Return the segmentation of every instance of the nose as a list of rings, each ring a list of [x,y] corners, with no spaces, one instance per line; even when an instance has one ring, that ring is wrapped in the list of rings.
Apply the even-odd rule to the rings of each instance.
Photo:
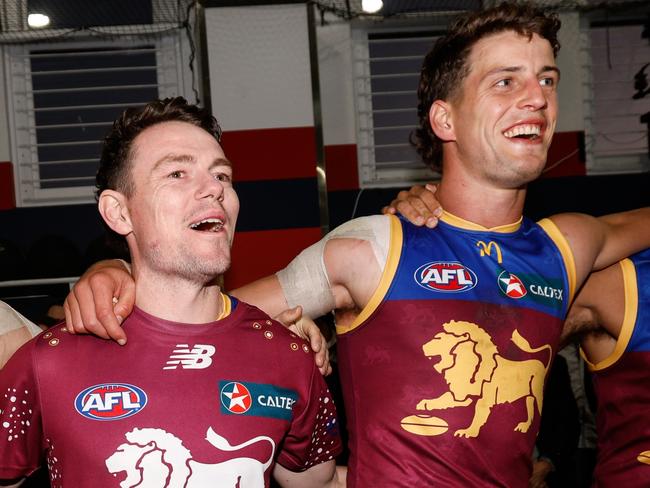
[[[224,187],[221,181],[219,181],[212,172],[207,172],[201,175],[199,186],[196,193],[197,199],[214,199],[220,202],[223,201],[224,195]]]
[[[535,78],[527,81],[523,87],[519,104],[521,108],[532,111],[540,110],[546,108],[548,103],[546,94],[538,79]]]

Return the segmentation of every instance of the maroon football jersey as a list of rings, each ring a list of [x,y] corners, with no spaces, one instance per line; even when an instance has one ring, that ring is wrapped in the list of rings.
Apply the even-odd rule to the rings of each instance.
[[[349,327],[339,326],[339,359],[350,438],[349,487],[428,487],[527,487],[531,471],[532,453],[539,424],[545,378],[559,341],[565,315],[575,281],[571,255],[565,255],[549,236],[556,228],[548,221],[548,231],[528,220],[490,231],[445,214],[436,229],[418,228],[393,217],[391,249],[380,285],[366,308]]]
[[[123,346],[91,336],[67,335],[63,326],[56,326],[23,346],[0,373],[1,399],[0,478],[14,478],[27,475],[47,461],[53,488],[162,486],[177,487],[223,487],[268,486],[274,461],[295,472],[331,459],[341,450],[334,405],[307,344],[256,308],[232,299],[224,300],[233,308],[228,316],[210,324],[190,325],[160,320],[136,308],[124,324],[130,340]]]
[[[594,478],[594,488],[645,488],[650,486],[650,421],[648,417],[650,410],[650,249],[620,262],[623,274],[625,294],[625,316],[614,351],[610,356],[597,364],[590,364],[598,404],[597,415],[598,455]]]

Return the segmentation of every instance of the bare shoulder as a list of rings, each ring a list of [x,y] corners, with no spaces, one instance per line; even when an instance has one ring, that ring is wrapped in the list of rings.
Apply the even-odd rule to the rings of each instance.
[[[554,215],[548,219],[557,227],[569,247],[575,263],[577,286],[581,285],[595,266],[603,247],[603,240],[604,236],[602,223],[596,218],[589,215],[578,213],[563,213]]]
[[[595,217],[581,213],[562,213],[553,215],[549,218],[566,238],[572,243],[572,241],[580,241],[589,239],[600,227],[599,220]]]

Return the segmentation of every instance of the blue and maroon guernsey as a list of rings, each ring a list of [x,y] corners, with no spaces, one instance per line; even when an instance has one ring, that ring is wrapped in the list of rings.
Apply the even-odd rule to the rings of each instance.
[[[593,380],[598,401],[597,417],[598,455],[593,487],[603,488],[610,487],[640,488],[650,486],[650,380],[650,250],[646,250],[620,262],[623,274],[625,297],[625,312],[624,319],[614,352],[608,358],[590,367],[593,373]]]
[[[211,324],[190,325],[160,320],[136,308],[124,324],[129,337],[126,347],[90,336],[71,336],[59,325],[22,346],[0,373],[0,479],[25,476],[47,462],[53,488],[104,487],[259,487],[268,486],[274,461],[293,471],[300,471],[333,458],[341,449],[334,406],[307,344],[256,308],[224,295],[227,316]]]
[[[568,245],[553,223],[547,220],[536,224],[526,219],[511,225],[489,230],[445,213],[436,229],[417,227],[391,216],[391,247],[381,283],[367,306],[350,326],[338,328],[338,351],[349,426],[351,455],[347,480],[350,487],[528,487],[532,453],[539,422],[545,376],[557,347],[567,309],[575,287],[575,267]]]

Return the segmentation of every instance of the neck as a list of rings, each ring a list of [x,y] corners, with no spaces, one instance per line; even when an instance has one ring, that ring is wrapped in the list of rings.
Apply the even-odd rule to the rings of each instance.
[[[208,323],[216,320],[223,311],[223,302],[220,294],[221,290],[215,280],[205,284],[199,284],[180,277],[159,276],[152,272],[140,270],[134,263],[133,274],[136,285],[136,306],[148,313],[156,317],[171,321],[192,324]]]
[[[446,167],[442,178],[435,196],[445,210],[463,219],[487,228],[492,228],[510,224],[516,222],[521,218],[526,194],[526,187],[514,188],[499,188],[465,175],[456,174],[452,171],[448,173]]]

